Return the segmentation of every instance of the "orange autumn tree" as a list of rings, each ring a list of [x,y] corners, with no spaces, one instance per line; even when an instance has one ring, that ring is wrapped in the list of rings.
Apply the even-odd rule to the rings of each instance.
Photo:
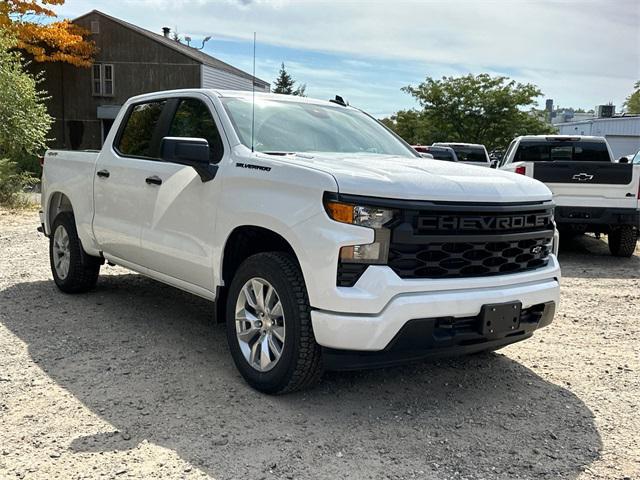
[[[86,39],[89,32],[67,20],[57,21],[49,21],[56,18],[55,12],[49,7],[63,4],[65,0],[0,0],[0,29],[6,30],[17,38],[19,48],[31,55],[36,62],[64,62],[81,67],[89,67],[95,50],[95,43]]]

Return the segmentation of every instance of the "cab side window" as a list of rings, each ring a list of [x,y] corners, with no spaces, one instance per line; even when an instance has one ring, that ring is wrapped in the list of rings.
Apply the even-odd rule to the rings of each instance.
[[[221,138],[214,120],[208,107],[201,101],[197,99],[190,98],[180,100],[179,104],[169,130],[168,136],[175,137],[182,137],[203,138],[207,140],[209,145],[209,158],[211,163],[218,163],[222,158],[224,151]]]
[[[151,158],[159,158],[157,142],[154,142],[154,138],[162,112],[167,100],[162,100],[134,105],[130,112],[125,125],[117,141],[116,149],[123,155],[128,156]]]

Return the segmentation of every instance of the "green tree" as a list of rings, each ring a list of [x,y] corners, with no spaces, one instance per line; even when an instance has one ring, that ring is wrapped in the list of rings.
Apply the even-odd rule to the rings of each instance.
[[[391,116],[381,119],[381,122],[394,131],[407,142],[413,145],[425,144],[427,145],[432,143],[437,140],[437,135],[433,130],[421,111],[412,109],[410,110],[402,110]]]
[[[46,147],[46,136],[52,121],[44,105],[45,93],[38,90],[39,79],[26,72],[22,57],[17,49],[18,41],[5,30],[0,29],[0,198],[2,203],[13,203],[22,188],[33,181],[29,172],[23,172],[20,166],[30,163],[33,156],[43,152]]]
[[[636,114],[640,114],[640,81],[637,81],[634,86],[635,91],[628,96],[625,101],[624,106],[626,107],[627,113]]]
[[[286,70],[283,62],[277,78],[275,81],[275,86],[273,90],[273,93],[301,96],[305,97],[306,84],[301,84],[296,88],[294,88],[296,83],[288,72]]]
[[[503,76],[493,77],[487,74],[469,75],[459,77],[444,77],[439,80],[428,77],[420,85],[403,87],[403,91],[412,95],[420,105],[421,110],[400,111],[393,118],[394,130],[411,143],[429,144],[438,141],[482,143],[489,149],[504,147],[516,136],[527,134],[546,134],[555,132],[554,128],[547,124],[534,108],[537,104],[536,100],[542,93],[535,85],[518,83]]]

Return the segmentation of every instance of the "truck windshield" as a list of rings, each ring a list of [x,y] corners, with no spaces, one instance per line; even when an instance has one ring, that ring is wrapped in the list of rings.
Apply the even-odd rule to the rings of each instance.
[[[606,143],[602,142],[570,141],[565,140],[563,141],[522,141],[519,146],[514,158],[515,162],[521,161],[525,162],[548,161],[580,161],[611,162]]]
[[[338,153],[365,153],[417,157],[413,152],[380,124],[360,111],[345,107],[257,98],[255,104],[254,147],[256,151],[270,153],[286,153],[290,152],[303,153],[321,152]],[[251,148],[252,104],[250,99],[231,97],[226,97],[221,100],[242,143]]]

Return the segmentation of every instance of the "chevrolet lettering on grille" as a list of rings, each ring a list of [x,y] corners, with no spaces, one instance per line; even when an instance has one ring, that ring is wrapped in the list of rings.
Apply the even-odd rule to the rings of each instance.
[[[537,228],[549,226],[551,222],[551,214],[534,214],[514,216],[422,216],[418,217],[418,228],[424,230],[469,230],[473,231],[502,230],[511,230],[527,228]]]

